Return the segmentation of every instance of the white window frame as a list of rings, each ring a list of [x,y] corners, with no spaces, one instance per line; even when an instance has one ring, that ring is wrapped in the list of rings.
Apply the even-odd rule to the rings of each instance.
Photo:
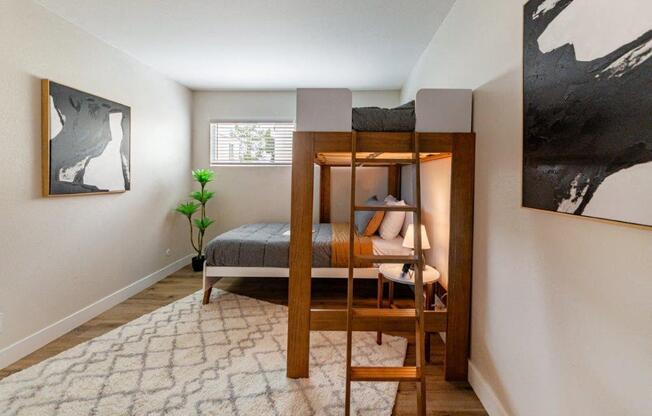
[[[210,166],[272,166],[292,166],[292,158],[287,162],[276,162],[272,163],[268,162],[248,162],[236,161],[232,162],[216,161],[213,160],[213,142],[211,133],[212,125],[214,124],[227,123],[239,124],[266,123],[292,123],[296,130],[296,122],[291,119],[284,118],[282,119],[214,119],[209,120],[209,162]]]

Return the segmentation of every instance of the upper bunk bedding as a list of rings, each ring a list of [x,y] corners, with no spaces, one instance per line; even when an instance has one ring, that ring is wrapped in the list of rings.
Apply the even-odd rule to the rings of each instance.
[[[416,123],[415,106],[415,101],[411,101],[396,108],[389,109],[377,107],[361,107],[352,109],[352,129],[358,131],[395,132],[403,132],[414,131]]]
[[[206,262],[209,267],[268,267],[289,268],[289,262],[290,228],[288,223],[257,223],[244,225],[220,235],[208,243],[206,250]],[[349,228],[348,224],[313,224],[313,268],[337,268],[348,267]],[[354,251],[359,255],[373,255],[373,247],[372,238],[355,235]],[[365,265],[361,263],[360,267],[372,267],[372,264]]]

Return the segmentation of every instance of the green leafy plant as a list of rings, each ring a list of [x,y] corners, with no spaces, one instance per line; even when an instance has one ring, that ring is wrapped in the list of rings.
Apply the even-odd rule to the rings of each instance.
[[[214,177],[214,171],[207,169],[198,169],[192,171],[192,174],[195,180],[202,186],[202,190],[203,190],[205,185],[210,182],[213,181]]]
[[[192,175],[195,181],[199,183],[201,190],[192,192],[190,195],[191,201],[180,203],[175,209],[176,212],[186,217],[188,220],[190,228],[190,240],[193,248],[197,253],[197,257],[202,257],[203,253],[203,245],[205,232],[214,221],[206,216],[206,203],[215,196],[215,192],[205,190],[206,185],[214,180],[214,171],[206,169],[198,169],[192,171]],[[193,216],[199,211],[200,217],[193,220]],[[197,228],[198,232],[195,239],[194,228]]]

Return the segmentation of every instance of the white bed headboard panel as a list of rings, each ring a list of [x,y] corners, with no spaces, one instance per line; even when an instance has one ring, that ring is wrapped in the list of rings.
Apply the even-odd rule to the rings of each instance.
[[[461,133],[466,132],[471,132],[472,128],[472,90],[464,89],[422,89],[417,92],[415,105],[416,119],[416,124],[415,131],[420,132],[431,132],[444,133],[457,132]]]
[[[322,89],[302,88],[297,90],[296,123],[296,131],[351,131],[352,127],[352,94],[350,90],[346,89]]]

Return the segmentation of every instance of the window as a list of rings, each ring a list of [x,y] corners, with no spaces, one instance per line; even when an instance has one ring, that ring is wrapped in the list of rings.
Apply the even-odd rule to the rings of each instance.
[[[292,164],[292,136],[295,126],[293,122],[211,122],[210,127],[210,144],[211,164],[217,165],[240,164],[256,164],[260,165],[281,164]]]

